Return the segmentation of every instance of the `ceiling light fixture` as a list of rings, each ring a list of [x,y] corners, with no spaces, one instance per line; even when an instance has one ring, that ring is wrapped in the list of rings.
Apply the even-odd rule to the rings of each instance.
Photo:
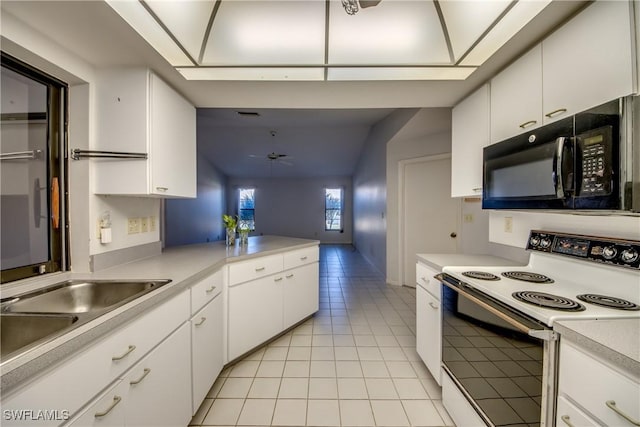
[[[249,81],[345,81],[464,80],[537,15],[550,4],[553,0],[480,0],[470,1],[436,0],[387,0],[378,8],[383,0],[330,0],[318,1],[296,0],[104,0],[127,22],[141,34],[186,80]]]
[[[369,7],[376,6],[382,1],[380,0],[342,0],[342,4],[345,10],[348,15],[355,15],[359,11],[360,7],[365,8]]]

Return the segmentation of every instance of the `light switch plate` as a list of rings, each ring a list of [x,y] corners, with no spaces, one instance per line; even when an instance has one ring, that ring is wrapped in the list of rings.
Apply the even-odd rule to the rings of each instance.
[[[149,231],[148,222],[148,217],[142,217],[140,220],[140,231],[143,233],[145,233]]]

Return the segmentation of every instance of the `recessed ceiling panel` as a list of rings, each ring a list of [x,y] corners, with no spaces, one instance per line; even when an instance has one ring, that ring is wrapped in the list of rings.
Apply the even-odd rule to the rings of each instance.
[[[331,0],[330,7],[329,40],[329,64],[399,65],[403,64],[426,65],[445,65],[451,63],[445,37],[433,2],[429,1],[394,0],[383,0],[376,7],[361,8],[356,15],[347,15],[340,0]]]
[[[449,35],[455,60],[458,60],[479,38],[483,34],[508,6],[512,2],[508,0],[482,1],[470,1],[441,1],[439,2]]]
[[[209,20],[217,0],[146,0],[145,2],[195,60],[197,61],[204,38]]]
[[[460,65],[481,65],[511,38],[544,9],[551,3],[551,0],[539,0],[535,1],[519,1],[492,30],[474,49],[464,60],[460,62]]]
[[[159,53],[173,66],[186,66],[193,65],[192,61],[184,53],[174,42],[161,26],[147,11],[138,1],[106,0],[106,3],[111,7],[155,49]]]
[[[190,67],[180,68],[176,68],[183,76],[186,80],[216,80],[239,81],[319,81],[324,80],[324,68],[320,67],[218,67]]]
[[[476,67],[339,67],[329,67],[328,71],[327,80],[357,81],[355,80],[371,81],[394,80],[394,81],[407,80],[464,80],[475,71]]]
[[[301,65],[322,64],[324,60],[325,3],[321,1],[297,0],[283,1],[223,1],[220,6],[216,15],[203,59],[202,65]]]

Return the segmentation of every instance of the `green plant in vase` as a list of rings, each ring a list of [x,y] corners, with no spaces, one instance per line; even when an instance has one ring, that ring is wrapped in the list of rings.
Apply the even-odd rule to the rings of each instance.
[[[223,214],[223,223],[225,224],[226,232],[226,246],[233,246],[235,243],[236,234],[236,230],[238,219],[238,215],[234,216]]]
[[[238,228],[239,233],[240,237],[240,245],[247,245],[248,243],[248,235],[250,231],[250,227],[248,222],[246,221],[239,221]]]

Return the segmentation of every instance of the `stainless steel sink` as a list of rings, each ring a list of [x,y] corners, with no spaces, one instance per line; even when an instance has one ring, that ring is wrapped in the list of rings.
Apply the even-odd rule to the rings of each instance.
[[[0,359],[4,359],[5,357],[46,337],[51,337],[56,336],[70,327],[78,320],[77,316],[70,315],[50,314],[2,314],[0,317]]]
[[[170,281],[67,281],[32,293],[21,296],[6,306],[5,312],[70,313],[83,313],[101,311],[118,306],[154,290]]]
[[[71,280],[56,284],[31,292],[0,300],[0,326],[1,330],[0,365],[30,349],[49,341],[75,328],[161,287],[171,282],[171,280],[103,280],[87,281]]]

